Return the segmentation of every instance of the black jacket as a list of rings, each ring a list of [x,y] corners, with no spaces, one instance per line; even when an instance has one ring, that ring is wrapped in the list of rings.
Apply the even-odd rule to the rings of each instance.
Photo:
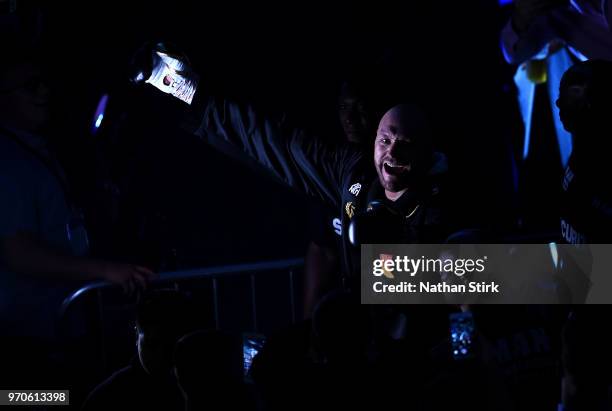
[[[588,158],[582,158],[572,155],[565,170],[562,186],[563,190],[562,194],[560,212],[561,216],[560,223],[562,241],[571,244],[581,244],[610,243],[612,228],[612,190],[610,190],[610,174],[604,164]]]

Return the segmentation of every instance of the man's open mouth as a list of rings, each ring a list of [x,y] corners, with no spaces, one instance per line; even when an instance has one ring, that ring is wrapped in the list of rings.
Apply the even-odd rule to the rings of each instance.
[[[385,161],[383,164],[383,168],[386,173],[390,175],[397,176],[399,176],[404,173],[409,171],[410,170],[410,166],[408,165],[396,163],[395,162]]]

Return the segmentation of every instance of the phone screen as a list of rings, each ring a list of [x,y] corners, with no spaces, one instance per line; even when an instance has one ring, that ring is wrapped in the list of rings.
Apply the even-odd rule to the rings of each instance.
[[[263,346],[265,342],[265,336],[258,334],[243,334],[243,370],[245,379],[250,380],[249,375],[253,359],[259,352]]]
[[[462,312],[460,313],[454,313],[450,314],[450,330],[452,351],[452,355],[455,360],[460,360],[472,358],[474,354],[473,351],[474,320],[471,312]]]

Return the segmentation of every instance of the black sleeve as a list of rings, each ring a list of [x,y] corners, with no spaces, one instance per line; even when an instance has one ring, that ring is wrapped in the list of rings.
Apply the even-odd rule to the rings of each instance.
[[[221,99],[196,96],[189,119],[184,126],[199,137],[221,151],[234,157],[247,157],[257,162],[285,184],[297,190],[324,202],[335,209],[339,207],[341,201],[340,192],[344,179],[362,157],[362,153],[350,144],[334,145],[300,129],[289,126],[284,120],[263,116],[248,105],[241,105]]]
[[[338,246],[339,237],[334,231],[333,219],[337,216],[337,208],[335,213],[330,209],[318,203],[311,203],[308,208],[308,225],[307,229],[310,240],[319,246],[329,248],[336,249]]]

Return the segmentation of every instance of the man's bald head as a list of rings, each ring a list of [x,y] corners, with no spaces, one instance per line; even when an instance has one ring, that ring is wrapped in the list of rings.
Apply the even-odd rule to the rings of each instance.
[[[383,116],[379,124],[378,130],[385,129],[397,132],[413,139],[419,138],[431,142],[431,135],[430,124],[424,110],[413,104],[406,103],[396,105],[387,111]]]
[[[413,104],[401,104],[393,107],[385,113],[380,122],[378,128],[374,151],[374,161],[381,183],[387,192],[396,193],[403,191],[423,178],[431,166],[433,156],[432,135],[430,124],[424,111],[419,107]]]

